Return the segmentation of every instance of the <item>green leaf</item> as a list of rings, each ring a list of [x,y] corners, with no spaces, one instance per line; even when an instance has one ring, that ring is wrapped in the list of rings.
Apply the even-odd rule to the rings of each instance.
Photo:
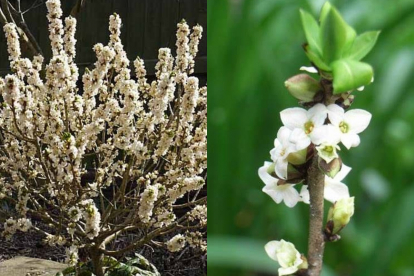
[[[370,83],[373,75],[373,69],[369,64],[353,60],[347,59],[343,59],[335,61],[331,64],[333,75],[333,82],[334,94],[338,94],[341,93],[358,88],[358,87],[366,85]]]
[[[322,50],[320,42],[320,32],[319,27],[317,22],[312,15],[305,11],[301,9],[300,11],[301,19],[306,38],[310,48],[313,51],[319,56],[323,55],[322,54]]]
[[[243,238],[237,238],[229,236],[214,236],[209,237],[208,270],[212,267],[235,267],[241,269],[247,269],[253,271],[274,274],[278,271],[279,264],[268,257],[264,249],[266,242]]]
[[[324,62],[328,64],[332,62],[337,59],[340,59],[345,49],[349,48],[352,44],[355,37],[355,32],[343,19],[337,10],[333,7],[331,7],[324,17],[322,17],[320,33],[323,51],[323,58]]]
[[[366,32],[356,37],[356,38],[347,56],[347,58],[355,60],[360,60],[368,54],[374,46],[380,33],[380,31],[369,31],[371,32]]]
[[[132,267],[124,264],[121,264],[120,266],[115,269],[114,269],[108,273],[108,276],[132,276]]]
[[[309,47],[309,45],[305,45],[304,48],[307,56],[318,68],[324,71],[330,72],[331,70],[331,69],[322,59],[322,58],[312,51]]]
[[[341,59],[342,58],[346,58],[346,53],[350,52],[351,48],[353,47],[356,36],[356,32],[355,31],[351,26],[347,25],[346,30],[346,41],[340,54]]]
[[[333,6],[329,3],[331,2],[325,2],[325,3],[322,8],[320,14],[319,22],[320,22],[324,21],[327,15],[330,11],[332,7]]]

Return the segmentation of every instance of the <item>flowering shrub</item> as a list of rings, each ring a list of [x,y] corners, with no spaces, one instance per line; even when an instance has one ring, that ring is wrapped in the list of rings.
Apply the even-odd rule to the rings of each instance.
[[[200,87],[198,78],[191,76],[203,27],[194,25],[192,33],[185,20],[178,24],[176,58],[167,47],[160,49],[155,81],[148,82],[143,59],[138,57],[134,62],[136,80],[131,79],[130,64],[120,38],[121,20],[117,13],[109,17],[110,39],[108,45],[96,44],[93,48],[97,59],[92,70],[84,70],[81,88],[77,84],[79,74],[75,59],[76,54],[75,43],[76,18],[68,17],[63,21],[60,0],[47,0],[47,4],[51,46],[53,55],[48,65],[43,66],[43,56],[36,56],[31,60],[21,57],[19,40],[15,25],[11,23],[4,25],[12,74],[0,79],[0,92],[3,99],[0,111],[0,198],[8,201],[15,206],[19,217],[7,219],[2,235],[9,240],[16,231],[36,230],[44,233],[46,242],[53,246],[66,246],[68,264],[75,265],[78,261],[78,251],[80,247],[88,252],[98,276],[103,275],[102,261],[104,256],[119,257],[148,243],[165,246],[173,252],[181,250],[186,244],[206,250],[206,235],[207,215],[206,198],[199,198],[199,192],[205,185],[207,174],[207,87]],[[136,239],[124,247],[111,250],[107,246],[118,237],[129,232],[136,233]],[[48,227],[33,223],[30,218],[41,219]],[[181,232],[167,241],[167,237],[176,232]]]
[[[312,63],[312,67],[304,67],[300,69],[320,75],[319,81],[306,74],[301,74],[288,79],[285,84],[290,93],[299,100],[301,105],[308,109],[295,107],[283,110],[280,115],[283,126],[278,131],[273,148],[270,152],[272,162],[265,162],[258,172],[260,177],[265,184],[263,191],[277,203],[283,202],[289,207],[293,207],[299,202],[310,204],[310,221],[308,259],[300,255],[293,244],[283,241],[271,241],[264,247],[271,258],[279,262],[279,275],[320,275],[325,241],[336,241],[341,237],[337,234],[348,224],[354,212],[354,197],[350,197],[348,186],[341,182],[352,169],[343,164],[338,152],[341,144],[347,149],[358,146],[360,142],[359,134],[367,128],[371,119],[371,113],[361,109],[346,111],[351,105],[354,99],[353,90],[361,90],[374,79],[371,65],[359,61],[374,47],[379,32],[368,32],[357,36],[352,27],[346,24],[337,10],[327,2],[322,9],[319,24],[308,12],[300,11],[307,42],[304,46],[305,51]],[[323,229],[323,210],[324,198],[333,204],[329,211],[326,225]],[[296,188],[301,185],[300,191]]]

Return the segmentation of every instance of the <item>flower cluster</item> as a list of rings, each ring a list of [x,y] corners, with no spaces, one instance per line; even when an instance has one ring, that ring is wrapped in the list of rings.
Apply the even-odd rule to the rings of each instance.
[[[49,36],[51,43],[53,55],[59,55],[63,49],[63,42],[64,42],[62,37],[64,33],[62,19],[61,21],[62,12],[60,0],[50,0],[46,2],[46,6],[48,10],[48,14],[47,17],[49,21],[49,32],[50,32]]]
[[[12,218],[8,218],[4,224],[4,230],[2,234],[6,239],[6,240],[10,240],[12,236],[16,233],[17,230],[24,232],[27,232],[32,226],[31,220],[26,218],[20,218],[16,220]]]
[[[181,250],[185,245],[186,241],[186,240],[184,236],[180,234],[176,235],[167,242],[167,247],[169,251],[174,252]]]
[[[165,244],[171,251],[179,251],[189,241],[190,246],[206,250],[206,238],[207,210],[204,190],[207,174],[207,87],[201,87],[198,78],[190,76],[202,33],[201,25],[194,27],[193,32],[185,21],[178,24],[176,58],[168,48],[160,48],[155,78],[149,83],[146,73],[144,60],[138,57],[134,62],[136,77],[131,76],[130,63],[120,38],[122,22],[117,14],[111,15],[109,21],[109,45],[98,43],[93,48],[97,58],[93,68],[86,68],[81,77],[82,85],[78,88],[79,71],[75,62],[76,52],[76,18],[68,17],[63,21],[60,0],[47,0],[47,4],[52,56],[48,64],[43,66],[43,57],[37,56],[30,60],[22,57],[15,24],[10,23],[4,27],[13,73],[0,79],[0,92],[2,99],[0,110],[0,198],[15,206],[20,218],[7,220],[3,235],[10,239],[17,230],[26,231],[30,228],[43,233],[48,244],[67,247],[67,263],[77,264],[77,248],[85,248],[86,252],[119,256],[144,244],[153,241]],[[114,252],[105,248],[115,239],[133,230],[137,239],[129,245]],[[32,227],[28,218],[32,216],[43,219],[48,228]],[[173,231],[182,232],[166,243],[166,234]]]
[[[19,58],[21,54],[20,45],[18,40],[18,36],[15,24],[11,23],[8,23],[4,25],[3,29],[7,38],[8,48],[9,59],[14,61],[15,60]]]
[[[79,257],[78,254],[78,248],[75,246],[73,245],[68,248],[66,248],[66,258],[65,263],[66,263],[72,266],[77,264],[78,262]]]
[[[270,152],[272,162],[266,162],[259,170],[259,176],[265,184],[263,191],[273,198],[275,202],[279,203],[283,200],[287,206],[294,207],[299,200],[309,204],[309,194],[306,185],[302,186],[300,195],[294,186],[304,181],[304,176],[300,172],[299,167],[307,163],[311,152],[315,150],[323,163],[334,167],[338,162],[334,161],[339,158],[338,153],[340,142],[348,149],[358,146],[360,142],[359,133],[366,129],[371,119],[371,114],[365,110],[357,109],[345,112],[343,108],[336,104],[326,105],[319,103],[307,110],[302,108],[289,108],[281,112],[280,116],[284,126],[280,128],[274,143],[274,147]],[[329,168],[334,170],[334,174],[331,178],[328,173],[325,179],[325,199],[332,202],[344,197],[349,197],[348,187],[341,182],[350,171],[349,167],[338,163],[342,169],[339,174],[337,168]]]

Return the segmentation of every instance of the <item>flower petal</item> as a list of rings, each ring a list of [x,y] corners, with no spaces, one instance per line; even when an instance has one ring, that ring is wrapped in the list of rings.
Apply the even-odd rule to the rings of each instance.
[[[295,145],[294,151],[299,151],[306,148],[310,145],[311,141],[311,139],[306,134],[303,129],[302,129],[297,128],[293,130],[290,136],[290,142]]]
[[[304,124],[308,121],[307,112],[305,109],[294,107],[296,108],[289,108],[282,111],[280,113],[281,120],[284,125],[285,126],[292,130],[296,128],[303,128]]]
[[[352,168],[344,164],[343,163],[340,171],[339,171],[333,179],[333,181],[340,182],[346,177],[351,170]]]
[[[285,147],[290,143],[289,139],[292,132],[292,130],[287,127],[283,126],[279,129],[279,130],[277,134],[277,138],[284,147]]]
[[[339,143],[341,138],[341,132],[338,127],[332,126],[334,125],[328,124],[330,125],[324,125],[316,128],[312,131],[311,135],[311,139],[312,143],[316,145],[323,144],[335,145]]]
[[[305,71],[311,73],[318,73],[317,69],[315,67],[311,66],[312,67],[301,66],[300,69],[301,71]]]
[[[325,199],[333,203],[339,200],[340,199],[349,197],[349,191],[347,185],[344,184],[340,182],[337,182],[325,181],[324,196]]]
[[[328,111],[325,105],[319,103],[317,104],[308,110],[307,115],[308,118],[314,123],[314,127],[322,126],[324,123],[326,119],[328,112]]]
[[[273,164],[274,163],[266,162],[265,162],[264,166],[260,167],[258,171],[259,176],[263,182],[267,185],[277,185],[277,184],[279,180],[276,178],[275,178],[268,173],[269,166]]]
[[[286,180],[287,174],[288,163],[286,159],[285,159],[280,158],[276,160],[275,171],[276,175],[281,178]]]
[[[279,186],[276,184],[272,184],[270,185],[265,185],[262,189],[263,192],[267,194],[278,204],[283,200],[283,192],[281,192]]]
[[[301,199],[298,192],[294,187],[294,185],[286,184],[284,185],[290,185],[290,187],[286,188],[283,194],[284,194],[284,202],[287,206],[291,208],[295,206]]]
[[[332,104],[327,106],[328,112],[328,117],[332,125],[337,126],[339,126],[340,122],[342,122],[344,119],[344,113],[345,115],[344,109],[339,106],[335,104]]]
[[[360,143],[360,139],[358,135],[354,133],[345,133],[341,135],[341,141],[344,146],[348,149],[349,149],[352,147],[357,147]]]
[[[356,110],[351,110],[345,113],[345,121],[349,124],[350,128],[350,132],[351,131],[357,134],[360,133],[365,130],[368,126],[370,122],[372,115],[367,111],[360,109],[354,109]]]
[[[274,141],[274,148],[279,148],[277,147],[281,146],[281,142],[277,137]]]
[[[277,158],[278,160],[277,148],[273,148],[270,152],[270,155],[273,162],[276,162]]]
[[[274,260],[277,261],[278,261],[277,256],[277,252],[280,247],[280,241],[269,241],[265,246],[265,250],[269,257]]]
[[[307,203],[305,204],[310,204],[310,196],[309,192],[308,187],[307,185],[303,185],[300,192],[300,196],[302,200],[302,202]]]

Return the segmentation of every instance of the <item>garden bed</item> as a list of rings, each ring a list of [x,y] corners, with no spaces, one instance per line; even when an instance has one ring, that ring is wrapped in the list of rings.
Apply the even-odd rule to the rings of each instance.
[[[199,251],[190,248],[186,248],[182,251],[178,253],[172,253],[163,248],[145,246],[138,252],[147,258],[150,262],[154,264],[162,275],[171,276],[196,276],[207,275],[207,257]],[[52,247],[42,242],[43,236],[39,233],[31,231],[27,233],[17,232],[10,241],[6,241],[4,237],[0,236],[0,263],[17,256],[21,256],[51,260],[63,263],[65,259],[65,250],[61,247]],[[118,246],[123,245],[119,243],[129,243],[129,237],[119,238]],[[0,225],[0,232],[3,231],[3,222]]]

